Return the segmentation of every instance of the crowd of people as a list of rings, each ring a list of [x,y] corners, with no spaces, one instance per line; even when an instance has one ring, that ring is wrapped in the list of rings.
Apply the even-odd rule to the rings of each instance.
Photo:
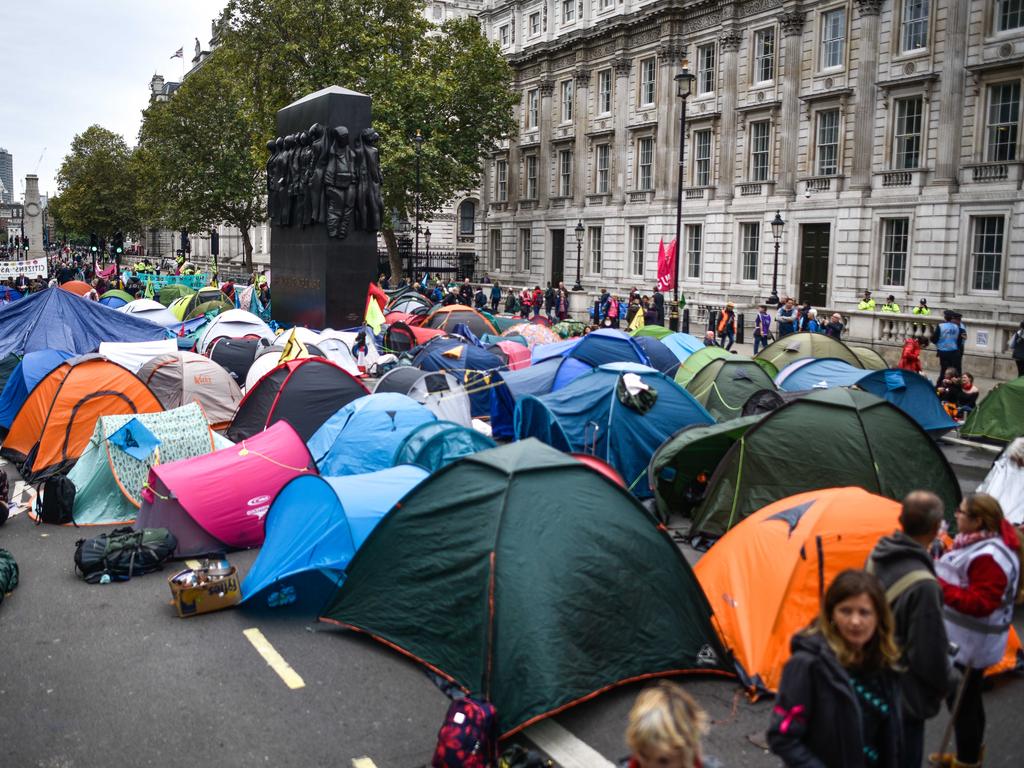
[[[983,762],[986,720],[982,694],[984,670],[1003,659],[1014,609],[1024,598],[1020,569],[1024,554],[1024,537],[1004,517],[998,501],[983,492],[967,496],[956,510],[957,535],[951,539],[945,532],[943,502],[930,491],[914,491],[904,499],[899,519],[900,529],[877,542],[863,569],[840,572],[824,592],[818,617],[791,639],[791,655],[784,668],[768,727],[768,747],[788,766],[922,768],[926,722],[948,706],[955,736],[955,749],[929,754],[929,764],[946,768],[974,768]],[[700,743],[708,719],[693,699],[674,683],[663,681],[641,693],[630,712],[626,738],[631,751],[628,768],[697,768],[711,764]]]

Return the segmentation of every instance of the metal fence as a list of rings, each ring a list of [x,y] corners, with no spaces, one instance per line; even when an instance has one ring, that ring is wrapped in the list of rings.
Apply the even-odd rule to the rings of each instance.
[[[440,276],[460,281],[466,278],[473,280],[477,258],[475,253],[463,251],[422,251],[416,254],[410,249],[399,248],[399,254],[402,260],[404,273],[415,281],[421,279],[423,275],[428,273],[432,276]],[[389,256],[387,250],[379,250],[378,255],[378,272],[391,278],[391,269]]]

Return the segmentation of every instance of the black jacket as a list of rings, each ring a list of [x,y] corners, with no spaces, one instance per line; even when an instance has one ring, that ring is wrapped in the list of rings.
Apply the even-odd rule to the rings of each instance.
[[[792,768],[864,768],[865,764],[861,709],[848,674],[840,664],[822,635],[797,633],[791,641],[792,656],[785,666],[767,735],[770,749]],[[891,717],[886,721],[880,758],[877,764],[880,768],[897,768],[900,751],[900,727],[897,684],[895,673],[885,673],[885,699],[892,704],[890,708]]]
[[[907,669],[900,679],[904,711],[919,719],[927,719],[937,715],[950,686],[951,665],[948,653],[948,643],[943,616],[943,593],[936,580],[915,582],[892,602],[897,642],[903,652],[901,663]],[[912,571],[923,570],[934,575],[933,561],[925,548],[900,531],[880,540],[870,556],[871,568],[887,590],[901,578]]]

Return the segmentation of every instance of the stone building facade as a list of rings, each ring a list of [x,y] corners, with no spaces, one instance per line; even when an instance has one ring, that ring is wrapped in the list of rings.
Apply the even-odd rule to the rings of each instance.
[[[865,288],[911,306],[924,297],[932,307],[956,306],[982,317],[1024,312],[1024,154],[1021,99],[1024,82],[1024,0],[826,0],[816,3],[775,0],[517,0],[491,3],[480,15],[487,35],[503,47],[517,73],[519,133],[488,160],[481,190],[486,272],[512,284],[575,281],[578,252],[583,287],[650,290],[656,278],[658,243],[675,238],[681,107],[674,80],[685,57],[696,78],[686,108],[681,289],[690,303],[754,303],[772,292],[774,244],[770,223],[778,210],[786,223],[779,247],[778,290],[821,306],[850,309]],[[574,231],[579,221],[585,230],[578,250]]]

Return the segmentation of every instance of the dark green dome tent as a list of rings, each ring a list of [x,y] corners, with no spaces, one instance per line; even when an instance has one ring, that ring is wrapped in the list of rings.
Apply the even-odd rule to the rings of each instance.
[[[942,499],[950,522],[961,497],[958,482],[943,453],[915,421],[890,403],[870,393],[844,388],[816,391],[778,408],[739,438],[723,457],[709,481],[705,497],[694,513],[693,534],[717,538],[756,510],[787,496],[827,487],[860,486],[869,492],[900,500],[913,489],[929,488]]]
[[[195,294],[195,290],[185,285],[177,283],[170,283],[161,287],[158,294],[158,301],[166,307],[168,307],[177,299]]]
[[[652,676],[697,672],[725,672],[732,669],[712,626],[709,605],[690,568],[666,532],[630,494],[574,458],[531,439],[471,455],[436,472],[396,505],[374,530],[352,560],[345,580],[320,619],[363,632],[420,662],[474,696],[492,702],[497,708],[500,730],[505,736],[615,685]]]
[[[691,354],[682,362],[673,379],[682,386],[686,386],[693,377],[707,365],[714,360],[728,358],[732,354],[721,347],[715,346],[707,346],[699,349]]]
[[[890,367],[882,356],[876,351],[870,347],[858,346],[849,346],[849,348],[858,359],[864,369],[873,370],[884,370]]]
[[[759,352],[754,358],[772,364],[776,371],[780,371],[794,361],[806,358],[821,358],[828,357],[842,360],[857,368],[865,367],[858,355],[842,341],[819,333],[802,332],[785,336],[773,342]]]
[[[988,393],[968,416],[960,432],[962,437],[1000,443],[1007,443],[1024,434],[1024,376],[998,385]]]
[[[728,357],[715,359],[700,369],[686,385],[686,388],[694,397],[718,422],[740,417],[745,403],[754,393],[764,389],[773,390],[775,386],[771,378],[752,358],[736,355],[728,355]]]

